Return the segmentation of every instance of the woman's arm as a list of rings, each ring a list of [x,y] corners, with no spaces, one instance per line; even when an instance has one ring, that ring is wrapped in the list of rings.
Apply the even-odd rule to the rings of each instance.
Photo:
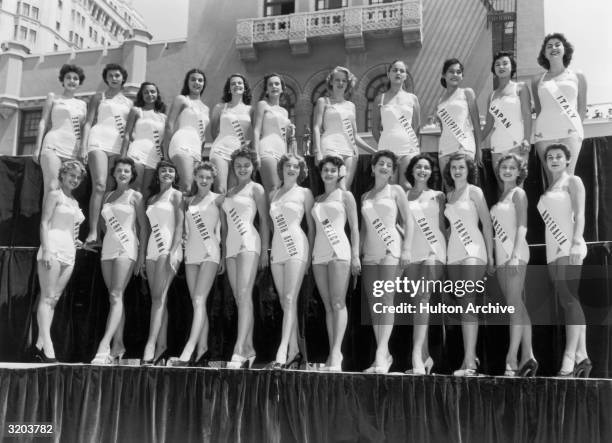
[[[411,124],[414,132],[418,138],[420,136],[421,114],[421,110],[419,101],[417,96],[413,94],[409,94],[413,97],[413,109],[412,120]]]
[[[372,115],[371,132],[376,142],[379,142],[380,137],[382,128],[381,121],[381,106],[383,105],[382,100],[382,94],[379,94],[375,99],[373,104]]]
[[[570,252],[570,265],[581,265],[581,258],[579,248],[581,248],[584,243],[584,237],[583,237],[585,221],[585,189],[582,180],[576,176],[570,176],[568,184],[568,192],[570,196],[572,208],[574,215],[574,231],[572,234],[572,246]]]
[[[261,241],[261,250],[259,264],[260,270],[268,266],[268,253],[270,246],[270,223],[268,205],[268,201],[265,195],[264,189],[260,184],[256,184],[253,188],[253,195],[259,217],[259,233]]]
[[[58,203],[61,190],[55,190],[50,192],[43,203],[40,227],[40,236],[42,255],[42,260],[45,267],[49,269],[51,265],[50,259],[52,258],[49,249],[49,236],[50,222],[55,208]]]
[[[536,116],[536,117],[540,114],[541,110],[541,106],[538,93],[538,87],[540,79],[540,76],[534,76],[531,80],[531,88],[533,99]]]
[[[402,244],[402,248],[400,262],[402,267],[407,266],[410,262],[410,244],[411,240],[409,221],[411,217],[408,201],[404,190],[398,185],[390,185],[402,220],[402,224],[404,232],[404,238]]]
[[[521,108],[521,113],[523,122],[524,132],[523,138],[522,145],[525,150],[529,150],[531,146],[532,121],[531,104],[531,95],[529,89],[525,83],[519,83],[519,97]]]
[[[524,245],[526,241],[527,223],[527,215],[528,203],[526,194],[522,188],[518,188],[514,193],[512,200],[514,202],[517,224],[516,229],[517,227],[513,250],[511,257],[511,261],[516,263],[509,263],[518,265],[518,260],[520,248],[523,243]]]
[[[359,256],[360,244],[360,239],[356,203],[352,193],[348,191],[342,191],[344,205],[350,229],[351,241],[351,266],[353,275],[357,275],[360,271],[361,267]]]
[[[481,159],[480,148],[482,138],[481,133],[480,121],[479,112],[474,91],[470,88],[466,88],[465,93],[468,105],[468,109],[471,121],[473,128],[474,137],[476,146],[475,159]]]
[[[128,150],[130,142],[134,140],[133,136],[133,132],[136,122],[142,115],[142,109],[138,107],[132,107],[129,113],[123,138],[122,145],[120,153],[120,157],[124,157]]]
[[[325,98],[322,97],[317,100],[314,111],[313,120],[313,129],[312,133],[313,137],[313,150],[312,154],[314,155],[317,162],[318,162],[322,159],[321,142],[323,119],[324,112],[326,103],[325,102]]]
[[[487,107],[486,118],[485,126],[482,131],[482,138],[483,142],[487,137],[489,137],[494,127],[494,121],[491,113],[487,110],[491,108],[490,107],[492,97],[490,96],[488,99],[487,103]]]
[[[100,97],[99,94],[95,94],[91,99],[88,106],[87,116],[83,128],[80,151],[79,156],[85,164],[87,159],[87,153],[88,139],[90,130],[97,118],[97,112],[100,101]]]
[[[356,122],[355,115],[355,107],[353,103],[349,102],[353,109],[353,111],[350,119],[354,136],[355,142],[357,147],[363,149],[367,152],[372,154],[377,151],[369,145],[358,135]],[[355,153],[357,157],[359,154],[358,149]]]
[[[253,120],[253,149],[257,155],[259,160],[260,154],[260,147],[259,147],[261,135],[263,127],[263,118],[267,108],[268,104],[263,100],[257,103],[254,113]]]
[[[35,149],[32,155],[33,160],[37,163],[39,163],[39,159],[40,153],[42,149],[42,144],[47,128],[51,123],[51,112],[53,107],[54,95],[53,93],[49,93],[46,101],[43,107],[42,115],[39,124],[36,142]]]
[[[218,137],[220,128],[220,119],[221,111],[225,104],[223,103],[217,103],[213,108],[211,112],[210,122],[210,126],[211,134],[213,141]]]
[[[309,267],[312,259],[312,253],[314,245],[315,233],[316,234],[314,221],[311,212],[314,203],[314,199],[311,191],[307,188],[303,188],[304,198],[304,208],[307,225],[308,232],[307,234],[309,246],[308,259],[308,264],[307,268]]]
[[[134,191],[133,196],[133,204],[135,208],[139,242],[138,249],[138,257],[134,269],[134,276],[139,274],[144,277],[144,264],[145,262],[147,245],[150,232],[149,224],[145,214],[143,197],[141,193]]]
[[[587,82],[585,77],[582,72],[576,72],[576,76],[578,80],[577,111],[581,120],[584,120],[586,116],[587,106],[586,107],[587,101]]]
[[[220,217],[220,234],[221,238],[220,243],[220,260],[218,269],[216,274],[223,274],[225,271],[226,247],[226,240],[227,236],[228,228],[227,222],[224,210],[222,208],[222,204],[226,196],[222,194],[216,198],[215,204],[217,205]]]
[[[482,191],[479,187],[472,185],[467,185],[470,186],[469,194],[476,207],[482,227],[482,231],[487,252],[488,263],[489,269],[493,269],[494,265],[493,248],[493,235],[492,224],[489,211]]]

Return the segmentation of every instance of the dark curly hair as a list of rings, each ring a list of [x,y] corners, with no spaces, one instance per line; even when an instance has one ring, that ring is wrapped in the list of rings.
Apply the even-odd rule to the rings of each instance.
[[[340,168],[340,167],[345,165],[345,164],[341,157],[336,156],[332,155],[327,155],[318,163],[317,167],[320,173],[326,163],[330,163],[334,165],[335,167]]]
[[[562,33],[553,33],[545,36],[539,53],[537,59],[538,64],[547,70],[550,69],[550,64],[549,60],[545,56],[545,49],[548,41],[554,38],[560,40],[564,47],[563,64],[565,67],[569,66],[573,55],[574,49],[573,45],[570,43]]]
[[[277,173],[282,185],[283,181],[283,170],[285,163],[291,159],[296,159],[298,162],[300,170],[299,175],[298,173],[297,183],[300,183],[307,178],[308,174],[308,167],[304,158],[295,154],[291,153],[287,153],[282,155],[277,165]]]
[[[166,109],[166,106],[162,99],[161,94],[157,85],[151,82],[145,81],[141,85],[137,93],[134,106],[142,108],[145,106],[144,95],[144,88],[147,86],[154,86],[157,91],[157,97],[154,103],[154,109],[156,112],[165,113]]]
[[[455,188],[453,179],[450,172],[452,162],[457,161],[464,160],[466,164],[468,170],[467,181],[470,184],[474,184],[476,180],[476,166],[474,160],[470,157],[463,153],[455,153],[450,156],[449,160],[444,169],[443,174],[443,178],[447,185],[451,189]]]
[[[568,163],[570,163],[569,162],[571,158],[571,152],[568,147],[564,144],[560,143],[555,143],[557,144],[552,144],[546,147],[544,154],[544,158],[546,161],[546,157],[548,153],[552,150],[561,150],[564,154]]]
[[[412,187],[415,185],[415,181],[413,173],[414,168],[419,160],[426,160],[429,164],[432,171],[431,175],[427,182],[427,186],[431,188],[433,184],[434,177],[433,176],[434,163],[432,159],[429,155],[425,154],[420,154],[413,157],[410,161],[404,173],[405,177]]]
[[[119,164],[129,165],[131,169],[131,174],[132,176],[129,183],[133,183],[136,179],[138,175],[136,168],[135,163],[133,159],[128,157],[119,157],[121,158],[117,158],[111,169],[111,175],[114,179],[114,174],[116,169]]]
[[[207,84],[207,79],[205,73],[201,70],[197,68],[193,68],[186,73],[180,95],[188,96],[190,92],[189,87],[189,79],[192,74],[197,73],[203,75],[203,86],[200,92],[201,96],[204,91]]]
[[[442,70],[442,76],[440,81],[442,86],[445,88],[447,87],[446,79],[444,77],[447,71],[452,65],[457,64],[460,66],[462,72],[464,71],[464,67],[463,65],[458,59],[454,58],[450,58],[450,59],[445,60]]]
[[[218,174],[218,169],[212,162],[208,161],[200,161],[195,164],[193,172],[193,177],[194,177],[192,182],[190,196],[195,196],[198,192],[198,186],[196,181],[196,177],[199,171],[204,170],[209,171],[214,181]],[[211,183],[211,191],[213,185]]]
[[[223,90],[222,102],[226,103],[230,103],[232,96],[230,86],[231,78],[238,77],[242,79],[244,84],[244,91],[242,99],[243,103],[247,105],[251,105],[252,95],[251,90],[247,79],[242,74],[238,73],[234,73],[228,77],[226,81]]]
[[[104,83],[108,85],[108,83],[106,77],[108,72],[111,71],[115,70],[119,71],[122,75],[122,84],[123,86],[126,82],[128,78],[128,73],[126,69],[122,66],[118,64],[110,63],[112,64],[107,64],[104,68],[102,72],[102,76]]]
[[[247,148],[241,148],[232,152],[230,159],[230,167],[233,171],[236,158],[245,158],[251,161],[252,165],[253,165],[253,169],[256,169],[258,165],[257,160],[257,156],[256,152]]]
[[[396,155],[396,154],[389,150],[380,150],[375,153],[372,156],[370,164],[373,168],[377,163],[381,157],[384,157],[389,158],[392,162],[393,171],[397,170],[398,163],[398,159]]]
[[[155,170],[154,176],[149,187],[151,197],[159,193],[160,192],[159,171],[164,167],[170,167],[174,169],[175,173],[175,177],[173,183],[173,188],[179,181],[180,177],[177,169],[175,165],[172,161],[166,160],[162,160],[157,163]]]
[[[389,74],[392,68],[395,64],[399,62],[403,64],[406,69],[406,78],[403,83],[402,85],[402,89],[406,90],[407,89],[406,84],[408,81],[408,67],[407,63],[400,59],[396,59],[391,62],[387,68],[387,74]],[[387,88],[391,87],[390,86],[390,81],[387,77]]]
[[[509,51],[499,51],[494,55],[491,66],[491,71],[495,76],[495,64],[497,60],[504,57],[508,57],[510,61],[511,65],[511,75],[512,79],[515,75],[517,70],[517,64],[513,53]]]
[[[76,65],[72,64],[64,64],[60,69],[58,78],[61,84],[64,80],[65,75],[71,72],[76,73],[79,79],[79,84],[83,83],[86,77],[82,68]]]
[[[528,173],[527,164],[525,160],[514,153],[509,153],[504,155],[500,158],[495,166],[495,172],[498,178],[499,176],[499,171],[501,163],[507,160],[513,160],[516,162],[519,174],[516,180],[516,184],[521,185],[526,178]]]
[[[265,74],[263,81],[263,89],[260,97],[260,101],[266,98],[268,94],[267,91],[267,84],[269,79],[273,77],[278,77],[280,81],[282,90],[280,96],[281,100],[286,90],[286,84],[283,78],[280,74],[276,73],[270,73],[266,75]]]

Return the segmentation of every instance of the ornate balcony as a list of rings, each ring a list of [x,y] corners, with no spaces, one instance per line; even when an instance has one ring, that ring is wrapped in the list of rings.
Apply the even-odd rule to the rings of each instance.
[[[257,46],[264,45],[272,46],[288,42],[293,54],[306,54],[310,52],[310,39],[344,37],[346,50],[351,51],[360,51],[365,49],[364,34],[374,37],[385,36],[396,33],[401,33],[404,46],[421,45],[422,31],[422,0],[405,0],[396,2],[366,6],[356,6],[346,8],[261,18],[243,19],[237,21],[236,36],[236,46],[243,60],[257,60]]]

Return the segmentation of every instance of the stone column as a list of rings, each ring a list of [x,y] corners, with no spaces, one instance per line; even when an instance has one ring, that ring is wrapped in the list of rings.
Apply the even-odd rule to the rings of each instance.
[[[131,38],[125,41],[122,46],[122,61],[123,65],[129,73],[128,80],[125,85],[125,93],[129,96],[135,96],[142,82],[146,81],[147,57],[148,47],[152,39],[152,35],[145,30],[139,29],[134,29]]]
[[[0,155],[15,155],[17,146],[18,136],[18,118],[19,98],[21,95],[21,89],[23,66],[23,61],[30,51],[28,47],[20,43],[14,41],[2,42],[2,52],[0,52]]]

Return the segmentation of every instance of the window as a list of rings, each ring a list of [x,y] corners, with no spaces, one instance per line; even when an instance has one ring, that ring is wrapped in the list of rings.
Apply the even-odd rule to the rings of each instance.
[[[346,0],[316,0],[316,10],[323,10],[332,9],[343,8],[348,6],[348,1]]]
[[[94,30],[93,33],[93,39],[97,44],[98,38],[98,34],[96,30]]]
[[[22,3],[21,6],[21,14],[25,16],[29,16],[30,14],[30,5],[26,3]]]
[[[73,39],[73,31],[69,31],[69,39],[68,39],[71,43]]]
[[[378,94],[384,92],[387,88],[388,81],[386,74],[381,74],[373,79],[369,84],[366,89],[366,97],[367,101],[365,119],[365,131],[370,131],[371,127],[372,117],[372,111],[374,108],[374,100]]]
[[[27,38],[27,33],[28,31],[26,27],[22,26],[20,26],[19,31],[19,39],[25,41]]]
[[[89,37],[92,38],[93,38],[93,29],[90,25],[89,30]]]
[[[371,5],[378,4],[389,3],[397,1],[398,0],[369,0],[369,4]]]
[[[83,37],[80,37],[79,40],[79,47],[82,48],[84,44],[84,40]]]
[[[57,43],[54,43],[53,47],[53,51],[55,52],[59,50],[59,47]]]
[[[17,150],[17,155],[31,155],[34,151],[36,147],[36,141],[38,130],[38,125],[40,121],[42,113],[41,108],[36,110],[25,110],[20,112],[20,126]]]
[[[288,115],[290,120],[295,124],[295,107],[297,100],[297,95],[294,89],[287,84],[283,95],[281,96],[280,105],[288,111]]]
[[[291,14],[295,12],[295,4],[294,0],[264,0],[264,16],[273,16],[280,15]]]
[[[29,42],[32,43],[36,43],[37,33],[35,30],[30,29],[29,32]]]
[[[101,44],[104,45],[105,43],[105,39],[102,35],[101,40]]]
[[[59,33],[61,26],[59,21],[57,22],[56,23],[56,31],[58,31]]]
[[[38,20],[39,14],[39,8],[35,7],[32,7],[32,11],[31,18],[35,19],[33,20]]]
[[[62,9],[63,5],[63,1],[62,0],[58,0],[58,8],[61,9]]]

